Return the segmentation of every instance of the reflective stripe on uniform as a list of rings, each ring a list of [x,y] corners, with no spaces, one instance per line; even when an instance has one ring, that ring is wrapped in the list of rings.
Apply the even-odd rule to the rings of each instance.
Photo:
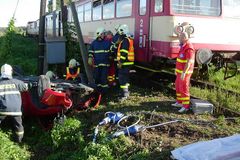
[[[190,97],[179,97],[181,98],[176,98],[179,100],[190,100]]]
[[[183,73],[183,70],[176,69],[174,70],[178,73]],[[186,75],[187,74],[190,74],[194,72],[192,71],[187,71]]]
[[[0,95],[4,95],[15,94],[19,94],[20,96],[20,92],[18,91],[2,91],[4,92],[0,92]]]
[[[18,131],[14,132],[18,135],[23,135],[24,133],[24,131],[16,132]]]
[[[94,51],[94,53],[107,53],[111,50],[96,50],[98,51]]]
[[[183,63],[187,63],[187,60],[185,60],[177,58],[177,62]]]
[[[0,112],[0,115],[12,115],[13,116],[22,115],[22,112]]]
[[[120,59],[126,60],[126,57],[122,56],[120,56]]]
[[[182,104],[186,105],[190,104],[190,101],[183,101]]]
[[[121,65],[133,65],[135,63],[133,62],[125,62]]]
[[[124,49],[121,49],[120,52],[123,52],[128,54],[128,50]]]
[[[107,64],[97,64],[99,65],[95,65],[95,67],[101,67],[101,66],[105,67],[109,67],[111,65]]]
[[[128,85],[120,85],[120,88],[123,89],[127,89],[128,87]]]

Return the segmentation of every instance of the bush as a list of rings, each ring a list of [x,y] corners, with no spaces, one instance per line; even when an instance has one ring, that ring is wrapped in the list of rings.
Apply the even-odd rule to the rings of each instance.
[[[15,143],[10,140],[8,135],[0,131],[0,143],[1,141],[0,148],[0,158],[1,160],[6,159],[22,160],[26,160],[30,159],[30,154],[27,150],[25,146],[22,146],[22,147]]]
[[[84,144],[84,140],[81,131],[81,122],[75,119],[71,118],[70,118],[66,120],[63,125],[59,124],[56,124],[52,130],[51,133],[51,135],[53,142],[55,148],[63,150],[67,148],[69,150],[71,150],[77,148],[81,148]]]

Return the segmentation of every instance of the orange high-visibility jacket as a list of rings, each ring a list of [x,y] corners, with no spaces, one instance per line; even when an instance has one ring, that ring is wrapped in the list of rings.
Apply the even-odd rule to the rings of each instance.
[[[67,67],[66,70],[66,80],[67,80],[72,78],[73,80],[79,75],[80,71],[80,67],[77,68],[77,72],[75,74],[71,74],[69,70],[69,67]]]
[[[122,43],[123,41],[120,43],[118,47],[117,58],[118,61],[121,59],[126,62],[123,63],[123,65],[129,65],[133,64],[134,60],[134,48],[133,43],[134,43],[133,39],[129,38],[125,38],[128,39],[129,45],[129,47],[127,51],[125,48],[120,48],[122,47]],[[122,52],[123,52],[127,53],[127,57],[122,56],[121,53]]]

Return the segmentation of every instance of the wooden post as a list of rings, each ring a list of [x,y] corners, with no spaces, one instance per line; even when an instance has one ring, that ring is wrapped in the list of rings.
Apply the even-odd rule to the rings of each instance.
[[[61,9],[62,23],[63,29],[62,27],[63,31],[63,37],[64,35],[67,39],[68,30],[67,19],[68,17],[67,8],[64,4],[64,0],[59,1],[61,2]]]
[[[45,41],[44,37],[45,29],[45,21],[46,5],[46,0],[41,0],[40,6],[40,10],[39,25],[39,41],[38,58],[38,75],[44,74],[43,73],[44,66],[45,52],[44,50],[45,46]]]
[[[88,64],[88,52],[84,43],[84,42],[80,26],[78,18],[77,13],[75,6],[75,3],[74,2],[70,2],[72,3],[70,4],[72,13],[75,26],[76,27],[77,35],[80,47],[80,51],[83,61],[85,70],[87,75],[88,81],[90,84],[94,82],[93,79],[92,71],[89,65]]]

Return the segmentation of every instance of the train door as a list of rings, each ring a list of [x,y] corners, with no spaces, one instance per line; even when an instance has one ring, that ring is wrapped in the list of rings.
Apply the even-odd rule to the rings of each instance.
[[[148,60],[149,42],[149,38],[150,20],[150,6],[151,0],[136,0],[137,2],[137,6],[138,10],[135,17],[135,32],[134,36],[135,44],[135,55],[136,61],[141,62],[147,62]]]

